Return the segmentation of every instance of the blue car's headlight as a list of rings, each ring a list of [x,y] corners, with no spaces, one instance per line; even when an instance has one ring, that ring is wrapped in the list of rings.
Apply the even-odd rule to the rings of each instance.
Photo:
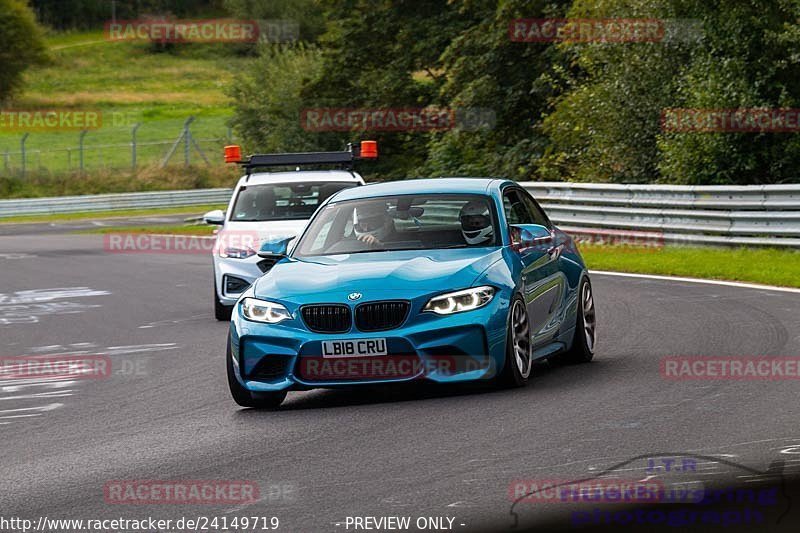
[[[442,315],[446,315],[473,310],[484,306],[491,301],[496,291],[492,286],[481,286],[444,294],[430,299],[423,309],[423,312],[431,312]]]
[[[282,305],[277,303],[260,300],[253,298],[244,298],[241,304],[242,308],[242,313],[245,319],[256,322],[275,324],[292,317],[289,311]]]

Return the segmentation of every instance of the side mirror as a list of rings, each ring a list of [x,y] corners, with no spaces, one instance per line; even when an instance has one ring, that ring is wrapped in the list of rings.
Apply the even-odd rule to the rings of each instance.
[[[553,236],[550,230],[543,226],[535,224],[520,224],[510,226],[510,239],[513,248],[519,252],[528,250],[532,248],[548,246],[552,245],[553,241]]]
[[[264,258],[269,258],[277,256],[286,256],[287,254],[289,243],[294,240],[297,236],[291,236],[287,237],[280,237],[266,241],[262,245],[258,253],[258,256]]]
[[[225,213],[221,210],[215,210],[206,213],[203,217],[203,221],[207,224],[216,225],[223,225],[225,221]]]

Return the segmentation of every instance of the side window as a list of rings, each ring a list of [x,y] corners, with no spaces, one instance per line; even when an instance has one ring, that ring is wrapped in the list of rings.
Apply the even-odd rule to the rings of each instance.
[[[538,203],[526,192],[521,194],[522,198],[526,206],[528,212],[532,213],[533,219],[533,223],[549,228],[552,228],[552,224]]]
[[[509,224],[528,224],[535,223],[531,214],[524,203],[519,192],[514,189],[509,189],[504,194],[503,199],[504,209],[508,223]]]

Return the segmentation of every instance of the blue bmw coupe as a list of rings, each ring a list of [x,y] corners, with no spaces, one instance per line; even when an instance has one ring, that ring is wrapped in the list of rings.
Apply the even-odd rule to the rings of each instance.
[[[554,356],[570,362],[589,362],[593,356],[596,337],[595,307],[587,267],[569,235],[556,228],[530,194],[515,182],[500,179],[442,178],[375,184],[340,191],[321,204],[298,241],[279,239],[265,243],[258,255],[274,265],[240,296],[232,316],[226,361],[230,390],[237,404],[248,407],[278,407],[290,390],[425,380],[442,383],[488,380],[510,387],[522,386],[529,380],[533,361]]]

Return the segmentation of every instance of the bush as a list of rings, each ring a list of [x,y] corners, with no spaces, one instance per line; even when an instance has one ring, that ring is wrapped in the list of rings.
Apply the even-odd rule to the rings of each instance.
[[[301,96],[301,88],[320,71],[321,63],[320,52],[314,47],[299,45],[294,47],[283,46],[279,47],[264,46],[261,54],[248,69],[238,75],[228,93],[237,104],[232,124],[250,149],[269,152],[288,152],[320,149],[316,135],[302,129],[300,119],[303,102]]]
[[[22,80],[21,75],[31,64],[44,63],[47,58],[45,46],[40,29],[37,25],[33,14],[23,0],[0,0],[0,103],[6,101],[13,91],[21,86]]]

